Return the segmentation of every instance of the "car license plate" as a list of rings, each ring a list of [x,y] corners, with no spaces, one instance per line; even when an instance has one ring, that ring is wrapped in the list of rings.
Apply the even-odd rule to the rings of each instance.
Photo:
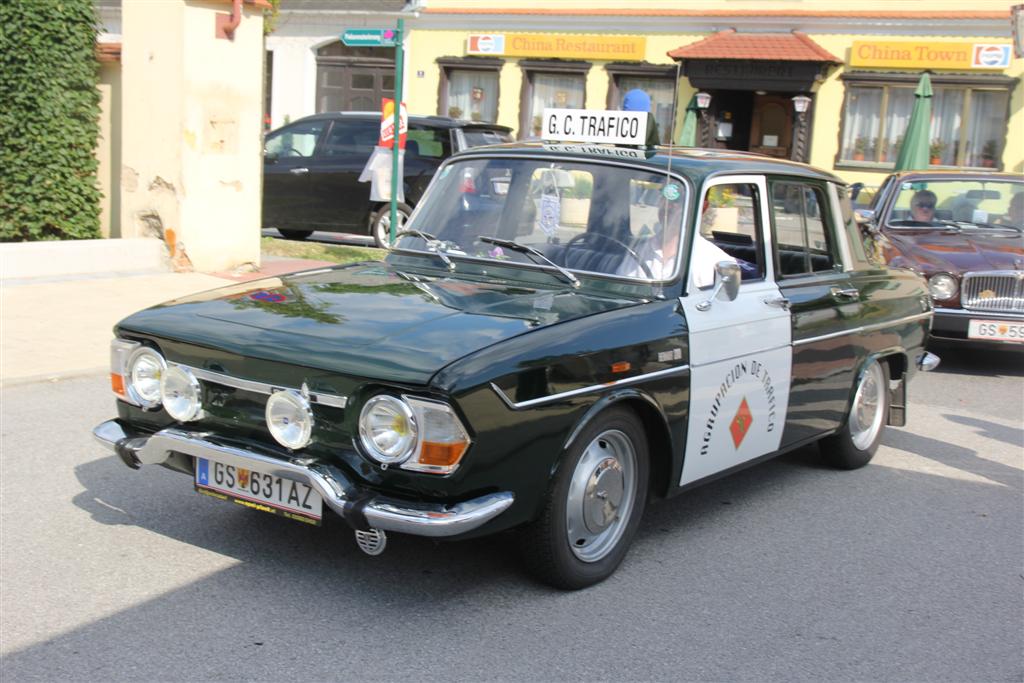
[[[1003,341],[1024,343],[1024,322],[1017,322],[993,320],[973,320],[969,320],[968,338],[974,339]]]
[[[322,522],[322,499],[319,493],[304,483],[278,477],[256,469],[247,469],[203,458],[196,458],[195,488],[197,492],[223,500],[230,500],[243,506],[280,515],[294,520],[316,525]]]

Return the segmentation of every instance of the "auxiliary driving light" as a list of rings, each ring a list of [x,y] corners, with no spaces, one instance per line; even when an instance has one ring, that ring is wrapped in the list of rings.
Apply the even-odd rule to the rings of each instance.
[[[311,442],[314,419],[309,400],[296,390],[287,389],[274,392],[267,402],[265,413],[267,426],[274,439],[284,447],[294,450],[303,448]]]
[[[198,419],[203,416],[201,400],[201,388],[198,381],[191,371],[181,367],[172,365],[165,370],[160,382],[163,407],[172,418],[180,422],[186,422]]]

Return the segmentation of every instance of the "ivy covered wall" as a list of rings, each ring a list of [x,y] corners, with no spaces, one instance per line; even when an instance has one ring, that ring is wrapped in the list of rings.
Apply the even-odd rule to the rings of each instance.
[[[1,0],[0,5],[0,241],[15,241],[100,238],[99,213],[100,192],[97,188],[95,148],[97,144],[100,95],[97,88],[98,63],[95,57],[97,22],[92,0]]]

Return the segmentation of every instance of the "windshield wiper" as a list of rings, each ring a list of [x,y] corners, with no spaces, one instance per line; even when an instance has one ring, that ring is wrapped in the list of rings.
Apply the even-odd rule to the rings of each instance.
[[[437,254],[450,271],[454,271],[457,267],[447,255],[447,244],[435,236],[429,233],[414,229],[404,229],[395,234],[396,241],[400,236],[409,235],[417,236],[424,240],[428,251]]]
[[[551,266],[564,276],[567,281],[575,288],[580,287],[580,281],[570,272],[557,264],[535,248],[509,240],[487,236],[480,236],[479,240],[483,242],[511,249],[518,252],[533,256],[541,262]]]

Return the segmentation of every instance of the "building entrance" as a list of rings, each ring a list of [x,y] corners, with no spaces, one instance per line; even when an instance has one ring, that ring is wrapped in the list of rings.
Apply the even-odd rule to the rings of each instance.
[[[710,110],[711,135],[714,147],[743,151],[750,151],[781,158],[791,158],[794,124],[793,104],[790,93],[765,93],[735,90],[710,91],[712,98]]]

